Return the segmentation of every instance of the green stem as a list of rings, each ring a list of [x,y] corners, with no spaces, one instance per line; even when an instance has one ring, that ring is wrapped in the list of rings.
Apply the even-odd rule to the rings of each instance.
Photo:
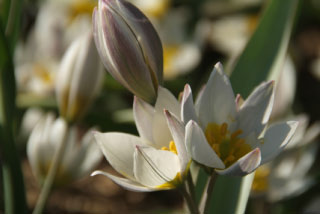
[[[215,183],[218,176],[218,175],[214,170],[213,172],[209,178],[208,177],[207,183],[202,196],[199,207],[201,213],[208,213],[209,205],[212,194],[213,188]]]
[[[65,148],[66,146],[68,133],[69,125],[68,125],[64,135],[64,137],[60,143],[58,148],[55,153],[50,168],[43,185],[37,203],[33,212],[33,214],[40,214],[42,213],[45,206],[47,200],[51,191],[52,186],[58,169],[64,154]]]
[[[185,185],[186,184],[182,185],[179,189],[181,193],[186,201],[187,207],[188,205],[189,212],[192,214],[199,214],[199,211],[196,205],[195,201],[192,197],[188,192]]]
[[[15,88],[14,67],[12,61],[12,55],[9,49],[8,40],[5,36],[2,24],[0,19],[0,96],[0,143],[1,161],[3,176],[3,181],[5,213],[11,214],[16,213],[26,213],[27,211],[24,183],[21,168],[19,156],[17,152],[14,136],[14,125],[16,110],[15,99],[16,95]]]
[[[6,27],[5,31],[5,35],[8,37],[10,37],[12,35],[14,27],[16,17],[17,19],[16,13],[17,1],[15,0],[11,0],[10,8],[9,10],[9,14]]]
[[[191,173],[190,174],[190,170],[187,175],[187,179],[188,191],[190,193],[192,200],[196,202],[195,186],[194,185]]]

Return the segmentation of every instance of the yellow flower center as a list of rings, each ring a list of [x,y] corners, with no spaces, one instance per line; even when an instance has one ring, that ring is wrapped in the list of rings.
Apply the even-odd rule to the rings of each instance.
[[[242,132],[241,128],[237,130],[232,133],[228,130],[228,124],[224,122],[221,126],[215,123],[209,123],[206,128],[205,133],[206,138],[209,144],[216,153],[224,163],[227,168],[234,163],[239,159],[252,150],[250,145],[246,144],[244,139],[240,138],[239,136]]]
[[[62,165],[60,165],[57,170],[53,185],[55,187],[60,187],[69,183],[73,180],[72,174],[67,171],[66,170]],[[51,165],[51,161],[47,161],[49,162],[45,162],[39,163],[40,182],[43,184],[50,169]]]
[[[70,21],[74,20],[78,15],[82,14],[86,14],[91,16],[92,13],[95,6],[96,8],[97,4],[97,1],[87,0],[77,0],[79,1],[74,1],[70,6]]]
[[[255,171],[255,174],[254,179],[252,185],[252,190],[258,193],[266,192],[269,186],[268,179],[268,178],[270,174],[270,169],[268,166],[262,165]]]
[[[171,2],[170,0],[157,0],[153,1],[147,0],[149,1],[143,1],[145,2],[140,5],[140,9],[148,16],[159,18],[166,14],[170,6]],[[139,8],[139,5],[138,6]]]
[[[162,147],[161,150],[164,150],[172,152],[172,153],[177,154],[177,151],[174,141],[170,141],[169,145],[169,149],[168,147]]]
[[[49,84],[53,84],[53,78],[50,72],[44,65],[38,64],[34,64],[33,67],[33,74],[39,78],[45,83]]]
[[[172,68],[175,58],[179,51],[180,47],[177,45],[168,45],[163,47],[163,52],[164,70],[164,74],[165,78],[171,78],[174,76],[174,72]]]
[[[158,188],[163,189],[170,189],[175,188],[181,184],[182,182],[182,177],[180,172],[178,172],[173,180],[170,181],[158,186]],[[177,150],[174,141],[170,141],[169,146],[169,148],[165,146],[160,149],[162,150],[169,151],[177,155]]]
[[[257,24],[258,20],[258,16],[257,15],[253,15],[248,18],[247,27],[250,33],[253,33],[255,31]]]

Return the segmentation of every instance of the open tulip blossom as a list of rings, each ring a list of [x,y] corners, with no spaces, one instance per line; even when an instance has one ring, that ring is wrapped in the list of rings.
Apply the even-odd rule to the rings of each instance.
[[[134,116],[136,124],[140,137],[117,132],[103,133],[95,132],[95,138],[106,158],[116,171],[117,171],[125,177],[119,177],[106,172],[99,171],[95,171],[92,175],[102,174],[108,177],[118,184],[129,190],[138,191],[152,191],[170,189],[178,187],[183,181],[185,175],[188,171],[190,159],[186,151],[184,140],[184,128],[183,123],[179,121],[180,109],[180,104],[172,94],[166,89],[159,87],[158,92],[158,97],[156,101],[155,108],[137,97],[135,97],[134,104]]]
[[[196,104],[195,108],[191,105],[188,97],[184,99],[182,106],[184,114],[183,119],[186,124],[186,138],[187,150],[195,161],[210,168],[214,168],[218,174],[229,175],[245,175],[251,173],[259,166],[272,159],[281,152],[293,135],[298,123],[294,121],[290,121],[277,124],[267,127],[267,123],[272,109],[273,101],[273,81],[261,83],[249,96],[244,102],[240,95],[235,96],[228,78],[224,73],[222,66],[218,63],[211,74],[206,86]],[[192,96],[190,89],[186,87],[187,95]]]

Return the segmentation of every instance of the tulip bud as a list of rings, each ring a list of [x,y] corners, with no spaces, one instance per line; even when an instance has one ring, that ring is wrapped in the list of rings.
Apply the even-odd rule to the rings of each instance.
[[[97,51],[93,41],[93,37],[91,33],[89,33],[82,36],[73,42],[68,49],[65,54],[60,65],[60,68],[57,75],[56,84],[56,93],[60,111],[60,115],[70,122],[77,120],[85,113],[101,86],[103,71]]]
[[[94,37],[97,48],[103,63],[107,70],[113,77],[134,94],[148,102],[154,102],[156,98],[159,84],[162,82],[163,68],[163,53],[160,39],[154,28],[146,16],[134,6],[128,2],[120,0],[99,0],[98,8],[95,8],[93,15],[93,25]]]

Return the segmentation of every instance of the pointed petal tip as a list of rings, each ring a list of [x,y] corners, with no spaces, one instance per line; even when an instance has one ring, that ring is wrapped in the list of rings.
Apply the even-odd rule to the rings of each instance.
[[[244,159],[240,162],[240,167],[243,172],[248,174],[252,172],[260,165],[261,161],[261,152],[260,148],[256,148],[246,155]]]
[[[100,171],[95,171],[91,173],[90,176],[93,176],[91,177],[102,174],[102,172]]]
[[[167,117],[171,117],[171,116],[170,112],[166,109],[163,109],[164,113]]]
[[[187,92],[191,91],[191,88],[189,84],[187,84],[189,83],[185,84],[184,89],[185,92]]]
[[[215,68],[219,71],[219,70],[222,71],[223,71],[223,67],[221,62],[217,62],[214,67]]]

